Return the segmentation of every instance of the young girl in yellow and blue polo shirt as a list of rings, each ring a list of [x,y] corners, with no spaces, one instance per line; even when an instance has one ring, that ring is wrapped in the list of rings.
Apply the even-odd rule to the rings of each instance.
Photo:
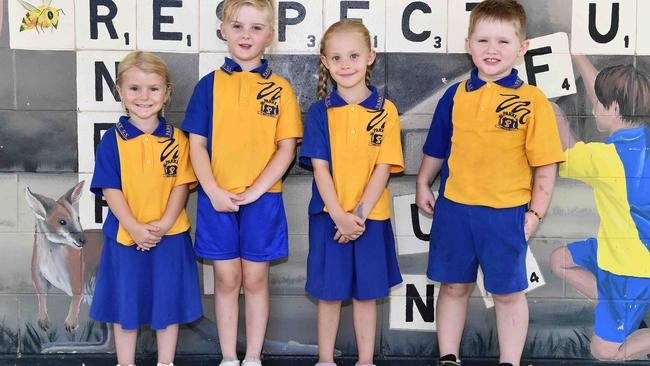
[[[230,56],[221,68],[203,77],[197,85],[188,106],[182,128],[190,133],[191,160],[199,181],[195,253],[200,257],[214,261],[214,278],[216,322],[223,359],[221,366],[238,366],[240,362],[236,354],[239,293],[243,284],[246,303],[246,353],[243,366],[261,365],[261,355],[269,312],[269,297],[268,278],[270,261],[288,256],[288,233],[281,192],[283,176],[294,159],[297,140],[302,137],[301,117],[295,94],[287,81],[271,71],[267,61],[262,59],[263,51],[273,38],[274,7],[270,0],[225,0],[223,7],[221,31],[227,41]]]
[[[371,47],[369,32],[360,21],[343,20],[330,26],[321,40],[320,75],[318,93],[321,99],[310,107],[305,126],[305,133],[300,153],[300,163],[314,169],[313,193],[309,208],[309,248],[306,291],[319,300],[318,309],[318,322],[319,366],[333,366],[334,346],[339,323],[341,302],[352,298],[354,324],[359,356],[358,365],[372,365],[376,327],[376,299],[387,296],[391,287],[402,282],[396,256],[394,240],[390,219],[389,193],[386,187],[390,174],[403,171],[403,163],[398,112],[393,104],[379,95],[376,88],[370,85],[370,68],[376,56]],[[327,94],[327,79],[334,81],[334,90]]]
[[[188,140],[180,130],[167,123],[161,115],[170,96],[171,86],[167,67],[162,59],[154,55],[141,52],[133,52],[126,56],[118,66],[117,89],[127,113],[114,126],[107,130],[96,150],[96,161],[91,187],[93,193],[104,196],[109,206],[109,212],[103,227],[104,241],[90,317],[98,321],[114,323],[115,340],[118,362],[122,365],[134,365],[138,327],[147,325],[156,330],[158,353],[158,366],[173,364],[179,324],[194,321],[202,315],[197,270],[189,234],[190,223],[184,208],[190,186],[197,181],[189,163]]]

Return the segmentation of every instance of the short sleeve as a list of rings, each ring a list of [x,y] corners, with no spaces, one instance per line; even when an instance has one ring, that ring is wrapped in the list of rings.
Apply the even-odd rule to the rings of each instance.
[[[178,174],[175,180],[175,186],[185,184],[189,184],[190,189],[195,188],[197,184],[197,179],[191,165],[189,157],[189,142],[187,138],[180,129],[176,129],[175,133],[179,142],[179,149],[180,153],[179,158],[179,166]]]
[[[429,131],[423,147],[423,153],[429,156],[441,159],[446,158],[451,144],[452,124],[452,114],[454,97],[459,84],[453,84],[444,94],[437,104]]]
[[[329,143],[329,133],[327,125],[327,111],[323,100],[313,104],[310,108],[306,117],[304,134],[299,153],[299,161],[301,165],[311,168],[311,158],[315,158],[328,161],[330,160]]]
[[[386,110],[388,114],[379,154],[376,163],[379,164],[386,164],[390,165],[390,173],[401,173],[404,169],[404,165],[401,138],[401,124],[397,109],[391,104],[386,106]]]
[[[567,149],[564,153],[565,162],[560,164],[559,173],[562,177],[585,181],[598,176],[598,166],[605,162],[598,162],[603,154],[599,152],[607,150],[606,144],[597,142],[585,143],[581,141],[575,144],[572,148]]]
[[[215,72],[211,72],[200,80],[195,87],[193,93],[187,106],[184,119],[181,125],[181,129],[186,132],[200,135],[205,137],[209,137],[209,128],[212,120],[213,98],[214,76]]]
[[[102,189],[107,188],[122,189],[120,168],[119,153],[116,139],[118,138],[114,127],[106,131],[99,144],[96,149],[95,164],[93,175],[90,188],[91,192],[102,197]]]
[[[300,139],[303,135],[303,128],[301,118],[301,111],[295,94],[291,86],[287,82],[282,94],[280,110],[277,124],[275,140],[277,142],[284,139],[291,138],[296,138]]]
[[[550,103],[544,94],[539,91],[534,98],[534,114],[526,131],[526,154],[530,167],[536,167],[565,161],[554,111]]]

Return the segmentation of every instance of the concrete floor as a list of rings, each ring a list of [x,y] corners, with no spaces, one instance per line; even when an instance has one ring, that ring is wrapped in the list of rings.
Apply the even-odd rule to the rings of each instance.
[[[5,355],[0,357],[0,366],[114,366],[116,362],[113,355],[34,355],[18,357]],[[650,366],[650,361],[640,361],[620,363],[607,363],[590,360],[548,360],[536,359],[522,361],[521,366],[554,366],[558,365],[569,366],[605,365],[610,366]],[[312,358],[292,357],[265,357],[264,366],[313,366],[316,361]],[[193,355],[191,356],[178,356],[175,365],[180,366],[217,366],[220,359],[211,355]],[[403,359],[384,359],[375,361],[377,366],[430,366],[435,365],[434,361],[429,359]],[[494,359],[465,359],[462,366],[496,366],[498,361]],[[138,366],[155,366],[155,359],[150,357],[138,359]],[[341,359],[336,361],[338,366],[354,366],[355,359]]]

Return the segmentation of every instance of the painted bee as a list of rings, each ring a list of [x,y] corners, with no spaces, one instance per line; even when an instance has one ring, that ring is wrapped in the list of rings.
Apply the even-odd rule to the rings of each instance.
[[[23,0],[17,0],[27,11],[21,22],[20,32],[32,29],[36,29],[37,31],[52,27],[57,28],[59,21],[59,13],[65,14],[62,9],[58,9],[50,5],[52,0],[42,0],[42,4],[40,6],[36,7]]]

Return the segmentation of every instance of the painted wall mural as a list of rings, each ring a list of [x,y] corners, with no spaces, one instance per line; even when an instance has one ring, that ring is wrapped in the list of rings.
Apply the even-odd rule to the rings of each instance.
[[[101,231],[107,204],[87,191],[94,164],[95,148],[104,132],[120,117],[122,107],[114,88],[117,63],[132,49],[155,52],[166,60],[172,72],[173,94],[168,120],[178,125],[195,84],[201,76],[220,66],[228,52],[219,30],[219,0],[0,0],[0,145],[0,348],[0,353],[104,352],[113,350],[110,327],[88,319],[102,238]],[[568,156],[545,221],[530,242],[528,257],[530,324],[524,358],[619,358],[646,359],[649,353],[650,249],[649,169],[646,165],[650,98],[650,0],[521,0],[529,15],[530,50],[516,66],[523,79],[541,88],[552,102]],[[373,69],[373,83],[395,103],[401,114],[406,173],[391,179],[394,230],[404,283],[392,289],[391,296],[380,302],[376,354],[386,356],[437,356],[435,306],[439,285],[425,278],[430,218],[418,211],[414,203],[415,181],[423,144],[436,103],[449,85],[467,78],[472,65],[463,48],[470,10],[480,1],[449,0],[281,0],[277,2],[276,39],[267,52],[272,68],[292,83],[304,113],[316,97],[319,40],[326,26],[343,17],[360,19],[369,27],[378,56]],[[307,204],[312,182],[308,172],[295,165],[283,186],[289,226],[290,257],[271,265],[271,313],[265,348],[267,354],[316,355],[316,302],[304,294],[307,241]],[[464,357],[493,357],[498,354],[493,302],[480,281],[470,301],[468,322],[461,352]],[[180,330],[178,353],[218,353],[210,265],[198,262],[202,275],[204,318]],[[356,355],[350,306],[344,306],[337,345],[337,355]],[[139,352],[155,351],[154,332],[143,330],[138,343]],[[625,135],[607,133],[614,123],[625,123]],[[191,195],[187,212],[195,217],[195,195]],[[647,85],[637,99],[622,99]],[[245,350],[244,337],[240,337],[237,348]]]

